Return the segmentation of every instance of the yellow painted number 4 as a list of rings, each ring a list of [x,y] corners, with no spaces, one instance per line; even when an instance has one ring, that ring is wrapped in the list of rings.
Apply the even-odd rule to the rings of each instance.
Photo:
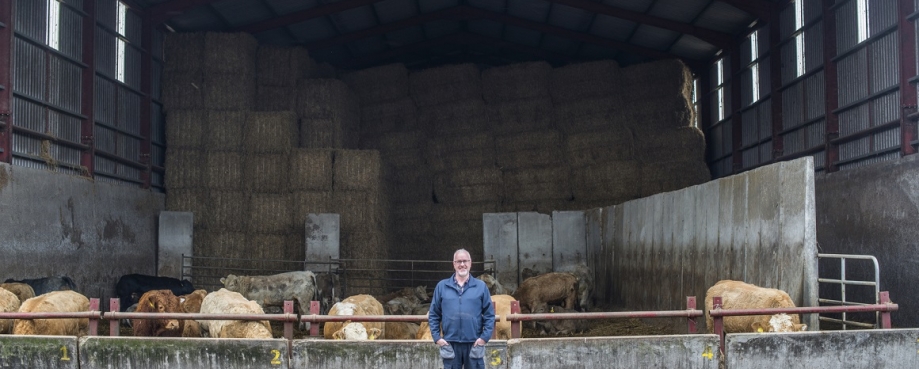
[[[705,350],[703,352],[702,357],[704,357],[710,360],[712,360],[714,355],[713,356],[713,352],[711,346],[706,346]]]
[[[60,349],[62,353],[61,361],[69,361],[71,360],[69,356],[68,355],[68,351],[66,346],[62,346]]]
[[[281,363],[280,359],[279,361],[280,355],[280,351],[278,350],[271,350],[271,352],[274,356],[272,360],[271,359],[270,364],[275,365],[280,365]]]

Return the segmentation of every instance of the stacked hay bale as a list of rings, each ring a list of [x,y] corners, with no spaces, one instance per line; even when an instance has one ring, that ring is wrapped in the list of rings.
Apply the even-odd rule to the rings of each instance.
[[[284,47],[265,45],[260,45],[257,52],[257,86],[256,111],[293,111],[296,106],[296,94],[294,93],[297,81],[311,76],[313,72],[313,63],[306,49],[301,47]]]
[[[526,211],[555,210],[571,199],[570,170],[565,162],[562,150],[563,135],[552,124],[553,103],[550,97],[549,78],[553,68],[546,62],[531,62],[483,70],[483,96],[489,105],[490,131],[496,135],[496,162],[502,173],[505,197],[501,211]]]
[[[345,83],[336,79],[301,79],[297,82],[296,91],[296,112],[301,121],[301,130],[300,141],[301,147],[312,148],[337,148],[354,149],[358,148],[360,117],[360,103]]]

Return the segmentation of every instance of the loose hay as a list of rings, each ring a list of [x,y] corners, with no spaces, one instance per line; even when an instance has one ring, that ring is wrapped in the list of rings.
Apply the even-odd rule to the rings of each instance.
[[[205,36],[204,53],[204,59],[205,73],[239,75],[249,75],[254,83],[256,59],[256,53],[258,46],[258,42],[251,34],[242,32],[236,33],[229,33],[207,32]]]
[[[205,149],[209,151],[239,151],[241,147],[244,126],[248,117],[248,113],[244,111],[207,111],[207,131],[204,135],[203,142]]]
[[[554,109],[552,100],[547,98],[536,99],[520,100],[487,105],[488,110],[489,128],[494,134],[506,134],[540,130],[549,128],[553,126],[553,116]]]
[[[487,69],[482,72],[482,90],[484,100],[490,104],[500,103],[518,100],[549,98],[548,86],[550,73],[553,69],[546,61],[535,62],[521,63]]]
[[[163,46],[165,59],[164,70],[168,72],[192,72],[199,73],[204,69],[205,33],[201,32],[193,33],[167,33],[164,35]]]
[[[255,77],[254,73],[247,74],[229,73],[221,73],[206,71],[204,75],[203,105],[205,109],[214,110],[253,110],[256,102],[255,94],[256,90]]]
[[[207,111],[194,109],[193,110],[177,109],[169,112],[166,116],[166,138],[169,149],[200,149],[205,137],[205,133],[208,132],[207,125]]]
[[[352,190],[381,191],[383,178],[382,166],[379,151],[373,150],[336,150],[334,154],[333,177],[333,191]]]
[[[219,190],[234,191],[242,189],[242,158],[239,152],[232,152],[209,152],[206,158],[204,170],[203,184],[206,189]]]
[[[292,191],[331,191],[333,183],[333,150],[321,149],[296,149],[291,152],[289,160],[289,174],[288,189]]]
[[[621,88],[621,72],[617,63],[611,59],[598,61],[575,64],[553,69],[549,77],[549,89],[552,99],[556,104],[573,102],[586,99],[603,98],[619,99]]]
[[[256,66],[257,82],[259,86],[275,86],[294,87],[297,80],[308,77],[312,74],[313,64],[306,49],[302,47],[287,47],[267,45],[259,45],[256,58]]]
[[[384,102],[409,97],[409,86],[408,71],[404,65],[400,63],[396,63],[347,73],[342,75],[341,79],[358,95],[362,105],[378,104]]]
[[[276,112],[250,112],[244,133],[243,149],[247,152],[252,153],[279,153],[288,152],[297,146],[299,131],[297,125],[297,119],[294,113],[289,111],[280,111]]]
[[[248,155],[243,158],[243,170],[245,177],[242,185],[245,190],[250,192],[279,194],[287,191],[289,167],[289,155],[285,153],[280,154],[254,154]]]
[[[481,82],[479,69],[474,64],[460,64],[434,68],[414,72],[409,75],[410,91],[413,99],[418,107],[427,107],[451,103],[457,101],[482,98]]]
[[[251,195],[249,208],[251,215],[248,221],[249,228],[249,232],[266,233],[280,233],[291,232],[299,223],[294,218],[290,209],[290,196],[277,194],[265,194],[257,193]]]

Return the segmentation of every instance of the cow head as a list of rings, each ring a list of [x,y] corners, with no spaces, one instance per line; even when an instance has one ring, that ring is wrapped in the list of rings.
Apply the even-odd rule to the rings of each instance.
[[[369,339],[368,333],[365,327],[360,323],[354,323],[349,320],[345,322],[345,323],[340,330],[333,333],[333,339],[340,340],[365,340]]]
[[[430,298],[427,292],[426,286],[417,286],[414,290],[414,295],[418,298],[419,302],[424,302],[429,300]]]
[[[780,314],[776,314],[770,317],[768,324],[758,321],[751,324],[753,331],[761,333],[768,332],[794,332],[805,331],[808,325],[804,324],[794,323],[798,320],[789,315],[784,313]]]
[[[234,291],[238,291],[239,289],[238,277],[232,274],[231,274],[226,277],[219,280],[224,286],[227,290]]]

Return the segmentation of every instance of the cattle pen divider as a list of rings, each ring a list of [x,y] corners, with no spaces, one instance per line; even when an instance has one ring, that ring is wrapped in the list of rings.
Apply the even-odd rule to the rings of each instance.
[[[898,304],[892,303],[889,297],[889,291],[881,291],[879,294],[879,304],[874,304],[839,306],[829,306],[807,307],[750,309],[723,309],[723,301],[721,296],[714,296],[712,308],[709,313],[712,319],[713,331],[719,336],[721,352],[724,353],[725,345],[724,318],[732,316],[771,315],[784,313],[789,314],[837,313],[868,312],[879,312],[881,316],[881,324],[882,328],[887,329],[891,328],[890,312],[898,310]]]

